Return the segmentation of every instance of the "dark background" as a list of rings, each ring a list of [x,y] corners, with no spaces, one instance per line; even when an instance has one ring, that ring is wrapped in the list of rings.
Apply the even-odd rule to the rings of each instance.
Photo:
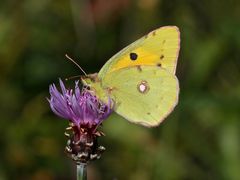
[[[240,179],[240,80],[240,1],[236,0],[223,1],[215,0],[160,0],[140,0],[136,1],[124,0],[86,0],[58,1],[44,0],[40,1],[30,0],[20,1],[11,0],[1,1],[0,8],[0,138],[0,179],[31,179],[35,180],[70,179],[75,179],[75,164],[63,153],[66,140],[63,134],[68,123],[55,116],[50,110],[46,97],[50,96],[47,89],[50,83],[58,83],[58,79],[81,74],[80,70],[65,58],[63,54],[67,53],[75,59],[87,73],[97,72],[109,58],[121,49],[152,30],[164,25],[175,25],[179,27],[181,32],[181,49],[178,63],[177,72],[181,88],[179,104],[171,115],[159,127],[150,129],[131,124],[115,115],[105,121],[102,129],[107,136],[101,139],[101,144],[108,148],[101,159],[90,164],[88,169],[89,179],[99,180],[112,179],[144,180],[201,179]],[[73,85],[73,81],[69,81],[69,85]]]

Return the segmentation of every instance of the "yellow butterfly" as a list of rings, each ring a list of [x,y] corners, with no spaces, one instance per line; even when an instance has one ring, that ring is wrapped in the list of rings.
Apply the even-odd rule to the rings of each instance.
[[[90,88],[103,102],[107,103],[110,97],[114,104],[114,111],[129,121],[149,127],[159,125],[174,108],[178,101],[179,87],[178,80],[175,75],[178,56],[180,48],[180,34],[179,29],[175,26],[165,26],[153,31],[126,47],[107,61],[98,74],[97,73],[88,75],[86,77],[82,77],[82,83],[90,87]]]

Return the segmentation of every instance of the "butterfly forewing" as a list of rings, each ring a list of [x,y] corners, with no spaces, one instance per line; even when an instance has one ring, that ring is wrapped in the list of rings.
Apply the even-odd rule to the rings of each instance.
[[[113,72],[122,68],[134,66],[139,65],[149,65],[158,66],[163,68],[169,71],[170,73],[175,74],[176,65],[180,47],[180,32],[176,26],[166,26],[155,30],[149,33],[140,39],[131,44],[122,50],[110,59],[102,68],[99,73],[99,77],[101,78],[105,76],[109,73]]]

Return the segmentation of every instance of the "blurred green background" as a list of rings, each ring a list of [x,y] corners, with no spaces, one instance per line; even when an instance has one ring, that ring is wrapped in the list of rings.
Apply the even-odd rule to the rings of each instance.
[[[172,114],[159,127],[150,129],[131,124],[115,115],[105,121],[102,129],[107,136],[101,139],[101,144],[107,148],[101,159],[90,164],[88,169],[89,179],[98,180],[112,179],[116,180],[121,179],[133,180],[216,179],[236,180],[240,179],[240,34],[240,1],[236,0],[223,1],[213,0],[134,0],[90,0],[54,1],[46,0],[38,1],[32,0],[18,1],[1,1],[0,8],[0,99],[0,180],[11,179],[55,180],[75,179],[75,164],[63,153],[66,140],[63,134],[68,123],[55,116],[50,110],[46,97],[50,96],[47,89],[50,83],[58,83],[58,77],[64,78],[82,73],[73,64],[66,60],[63,54],[67,53],[77,61],[87,73],[93,73],[98,71],[108,59],[122,48],[154,29],[166,25],[177,25],[181,32],[181,48],[177,71],[181,89],[180,96],[180,102]],[[74,85],[72,80],[68,85]]]

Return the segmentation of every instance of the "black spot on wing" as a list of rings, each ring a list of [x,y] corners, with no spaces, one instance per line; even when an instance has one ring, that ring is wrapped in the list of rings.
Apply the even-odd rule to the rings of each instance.
[[[130,53],[130,59],[134,61],[135,60],[137,60],[138,56],[136,53]]]
[[[160,58],[162,61],[164,57],[164,55],[161,55]]]

